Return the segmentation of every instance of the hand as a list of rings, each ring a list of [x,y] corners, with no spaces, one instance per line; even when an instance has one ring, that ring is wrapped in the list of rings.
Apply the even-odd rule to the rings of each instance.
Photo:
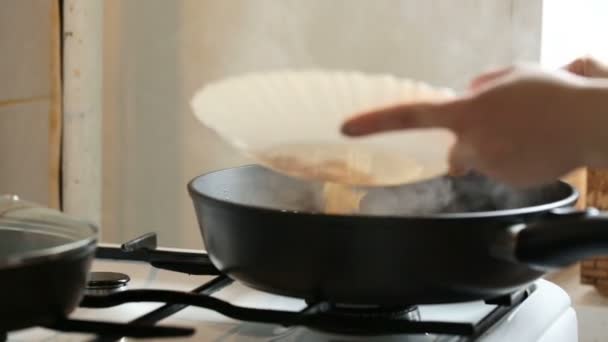
[[[585,56],[577,59],[565,66],[564,69],[569,71],[577,75],[585,77],[596,78],[608,78],[608,65],[589,56]]]
[[[600,84],[561,70],[550,72],[531,67],[505,69],[482,75],[471,82],[471,92],[452,100],[440,103],[412,103],[381,109],[354,117],[342,125],[345,135],[358,136],[394,130],[439,127],[450,129],[457,135],[457,141],[451,152],[450,163],[452,170],[460,172],[473,169],[492,177],[519,186],[526,186],[556,179],[580,166],[606,158],[597,147],[603,144],[602,151],[608,150],[604,131],[608,124],[608,115],[603,114],[608,105],[608,87],[605,82]]]
[[[588,78],[608,78],[608,65],[590,56],[585,56],[577,59],[564,66],[563,69],[576,75]],[[470,88],[474,90],[496,79],[514,71],[515,67],[511,67],[500,69],[480,75],[471,82]]]

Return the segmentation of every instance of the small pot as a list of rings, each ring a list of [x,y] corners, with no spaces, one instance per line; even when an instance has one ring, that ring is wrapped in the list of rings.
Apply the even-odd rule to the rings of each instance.
[[[38,325],[47,326],[60,319],[64,318],[76,308],[83,295],[87,277],[96,247],[98,229],[91,224],[71,218],[59,212],[20,200],[16,196],[6,195],[0,197],[0,279],[0,304],[0,331],[6,332]]]

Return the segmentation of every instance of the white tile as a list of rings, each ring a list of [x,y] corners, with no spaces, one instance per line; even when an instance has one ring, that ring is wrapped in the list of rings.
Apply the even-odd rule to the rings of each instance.
[[[51,67],[51,4],[53,0],[3,0],[0,12],[0,51],[2,51],[2,58],[0,64],[0,100],[18,99],[49,95],[51,87],[50,73]]]
[[[20,195],[20,197],[43,204],[48,204],[49,192],[49,119],[50,105],[48,101],[39,101],[30,103],[10,106],[0,106],[0,193],[12,193]]]

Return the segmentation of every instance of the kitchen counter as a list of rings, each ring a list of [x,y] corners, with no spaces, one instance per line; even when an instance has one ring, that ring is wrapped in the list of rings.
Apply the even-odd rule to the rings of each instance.
[[[573,306],[577,313],[579,330],[579,342],[604,342],[608,341],[608,296],[602,296],[593,286],[580,284],[579,275],[580,270],[578,264],[562,271],[551,274],[544,278],[557,284],[565,290],[571,298]]]

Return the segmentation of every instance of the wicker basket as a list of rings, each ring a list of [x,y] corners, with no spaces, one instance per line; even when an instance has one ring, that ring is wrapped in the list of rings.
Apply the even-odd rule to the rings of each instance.
[[[580,277],[581,283],[593,285],[601,294],[608,295],[608,256],[604,257],[597,257],[581,262],[580,273]],[[587,206],[597,208],[603,210],[608,210],[608,170],[588,170],[587,175],[587,189],[586,202]]]
[[[599,292],[603,294],[608,295],[608,257],[598,257],[581,262],[581,283],[584,284],[594,285]]]

